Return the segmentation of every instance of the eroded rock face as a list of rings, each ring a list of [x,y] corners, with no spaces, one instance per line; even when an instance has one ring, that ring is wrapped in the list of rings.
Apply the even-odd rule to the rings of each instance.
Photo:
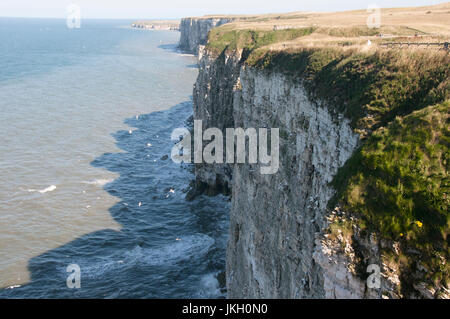
[[[241,53],[227,54],[224,53],[217,57],[212,55],[202,45],[199,50],[199,75],[194,86],[193,94],[194,108],[194,120],[202,120],[203,129],[214,127],[219,129],[223,132],[228,128],[234,128],[233,100],[234,96],[234,86],[239,77]],[[227,164],[208,164],[203,163],[195,165],[195,172],[198,183],[207,183],[206,193],[213,194],[220,192],[230,193],[232,178],[232,166]]]
[[[232,298],[316,298],[325,297],[338,298],[351,297],[356,298],[367,297],[365,282],[347,269],[354,268],[355,259],[339,265],[343,269],[336,274],[344,279],[336,280],[335,260],[329,265],[330,257],[326,254],[337,252],[337,247],[328,248],[323,230],[327,225],[327,204],[334,192],[329,183],[338,170],[352,154],[359,142],[359,136],[355,134],[345,118],[332,116],[326,107],[319,102],[311,102],[300,82],[279,73],[269,73],[244,67],[241,62],[242,52],[223,53],[217,57],[202,47],[199,51],[199,76],[194,88],[194,118],[203,120],[204,128],[217,127],[223,131],[227,128],[280,128],[280,166],[277,174],[261,175],[259,165],[239,164],[196,164],[196,176],[199,182],[207,184],[213,190],[225,182],[232,188],[232,201],[230,234],[227,255],[227,280],[228,296]],[[341,260],[346,260],[350,257],[344,253]]]
[[[246,67],[242,62],[242,52],[229,52],[216,56],[201,46],[199,50],[199,76],[194,87],[194,119],[203,121],[203,129],[214,127],[223,131],[227,128],[280,128],[280,164],[278,172],[272,175],[261,175],[259,164],[195,164],[197,182],[202,191],[211,194],[232,189],[232,202],[226,276],[228,296],[234,298],[398,298],[398,270],[389,268],[381,258],[378,241],[359,235],[358,230],[350,240],[342,236],[332,239],[328,233],[328,225],[337,214],[326,206],[334,192],[330,184],[337,171],[353,153],[359,143],[359,137],[352,129],[348,120],[341,116],[331,114],[326,104],[319,101],[311,101],[301,81],[276,72],[271,73]],[[367,274],[361,275],[361,267],[371,263],[379,264],[385,270],[382,276],[382,288],[377,290],[367,288],[366,281]],[[353,249],[358,243],[358,250]]]
[[[379,241],[374,234],[363,234],[354,221],[354,217],[336,207],[333,211],[327,214],[326,219],[328,224],[331,224],[344,221],[351,221],[352,229],[352,235],[346,234],[340,229],[337,229],[337,234],[323,233],[317,234],[315,242],[313,257],[316,263],[320,266],[323,278],[323,285],[325,294],[325,298],[350,299],[357,299],[368,298],[372,299],[381,298],[401,298],[398,292],[400,282],[398,277],[399,271],[395,267],[391,269],[383,260],[382,254],[380,250],[381,246]],[[368,285],[367,282],[370,278],[367,272],[368,268],[373,274],[372,266],[379,267],[379,286],[375,288]],[[388,245],[392,243],[382,243]]]
[[[205,45],[208,38],[208,34],[211,29],[232,21],[232,19],[224,18],[185,18],[181,20],[180,27],[180,31],[181,33],[179,46],[182,49],[193,54],[197,54],[198,52],[199,45]]]
[[[227,274],[228,296],[232,298],[317,298],[330,296],[326,294],[324,271],[313,255],[316,248],[316,238],[322,237],[322,230],[326,224],[327,204],[334,192],[329,184],[338,170],[352,154],[358,144],[359,136],[352,131],[348,120],[342,118],[333,118],[323,104],[310,101],[301,83],[278,73],[271,73],[243,68],[240,73],[241,91],[236,91],[233,105],[234,123],[236,127],[264,127],[280,129],[280,166],[277,174],[269,175],[261,175],[258,168],[254,166],[238,164],[234,166],[233,177],[230,236],[227,254]],[[358,287],[363,284],[356,279]]]
[[[278,73],[269,73],[245,67],[241,62],[242,52],[221,53],[218,57],[200,46],[199,55],[200,73],[194,88],[194,119],[203,120],[203,128],[217,127],[224,132],[226,128],[280,128],[280,166],[278,172],[272,175],[261,175],[259,164],[196,164],[196,181],[208,186],[212,193],[226,185],[232,189],[232,207],[230,215],[230,234],[227,255],[227,280],[228,296],[232,298],[350,298],[378,297],[366,293],[365,281],[347,269],[354,269],[356,261],[351,259],[351,254],[338,252],[338,247],[328,244],[323,230],[328,224],[327,216],[331,213],[326,206],[334,191],[329,184],[337,171],[351,155],[358,145],[359,137],[351,128],[348,119],[332,116],[324,103],[310,101],[301,82]],[[336,254],[342,255],[336,269]]]

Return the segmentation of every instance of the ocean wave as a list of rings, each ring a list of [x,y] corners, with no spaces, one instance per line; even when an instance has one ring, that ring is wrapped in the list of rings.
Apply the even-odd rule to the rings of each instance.
[[[52,185],[44,189],[40,190],[33,189],[29,189],[26,191],[31,192],[38,192],[42,194],[49,192],[50,192],[54,191],[57,187],[54,185]]]
[[[103,186],[107,184],[112,182],[114,180],[112,179],[96,179],[92,181],[89,181],[81,182],[85,184],[100,186]]]
[[[6,287],[6,289],[13,289],[21,287],[21,285],[13,285]]]
[[[81,262],[80,263],[82,277],[93,278],[98,277],[112,271],[117,271],[130,269],[137,266],[157,266],[172,265],[177,262],[189,259],[193,257],[198,258],[208,252],[214,244],[216,240],[206,235],[198,234],[174,239],[174,243],[166,244],[159,248],[144,248],[138,245],[131,250],[115,255],[106,257],[102,260],[89,263],[89,261]]]
[[[221,291],[219,285],[219,284],[216,273],[210,273],[203,276],[200,281],[200,286],[199,290],[198,295],[197,297],[202,298],[217,298],[224,295]]]

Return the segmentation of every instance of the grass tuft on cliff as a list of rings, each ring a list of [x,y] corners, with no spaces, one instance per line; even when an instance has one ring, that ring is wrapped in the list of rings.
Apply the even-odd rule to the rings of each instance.
[[[383,238],[398,241],[404,246],[404,251],[413,248],[417,255],[404,256],[402,266],[404,275],[412,274],[419,261],[427,271],[425,277],[435,284],[450,286],[450,267],[446,262],[449,257],[450,203],[450,178],[449,174],[450,158],[450,100],[440,104],[429,106],[403,117],[397,117],[386,127],[382,127],[375,131],[339,172],[332,182],[337,191],[334,203],[338,202],[342,209],[354,213],[359,219],[359,225],[361,229],[381,234]]]

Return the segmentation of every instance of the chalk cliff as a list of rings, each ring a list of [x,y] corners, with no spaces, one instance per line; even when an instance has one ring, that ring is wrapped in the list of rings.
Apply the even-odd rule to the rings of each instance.
[[[179,47],[184,50],[197,55],[199,46],[206,44],[208,37],[208,33],[211,29],[232,21],[232,19],[228,18],[215,18],[184,18],[181,20],[179,28],[181,32]]]
[[[232,208],[230,214],[230,236],[227,252],[227,280],[228,296],[232,298],[302,298],[325,297],[364,297],[365,283],[354,275],[340,282],[336,279],[335,264],[327,261],[335,256],[326,256],[326,250],[321,246],[322,231],[326,223],[327,204],[333,193],[329,183],[339,167],[344,164],[358,144],[358,137],[349,126],[349,121],[343,118],[336,122],[320,101],[313,102],[309,100],[303,86],[278,73],[267,74],[241,66],[242,51],[215,56],[202,47],[199,76],[194,87],[194,119],[201,119],[205,128],[216,127],[222,130],[228,127],[279,127],[281,131],[280,151],[281,157],[279,172],[273,175],[261,175],[258,165],[196,164],[197,183],[206,183],[212,193],[231,187],[232,191]]]
[[[327,210],[327,203],[333,193],[328,184],[339,167],[343,165],[358,144],[358,136],[353,133],[347,120],[343,118],[336,122],[320,102],[311,102],[301,84],[294,82],[279,73],[266,74],[244,67],[240,73],[241,90],[236,91],[233,108],[236,127],[279,127],[281,131],[280,152],[280,166],[277,174],[262,175],[250,165],[236,165],[233,174],[233,203],[231,213],[231,234],[227,254],[227,277],[230,297],[289,298],[324,297],[325,293],[323,271],[314,259],[315,242],[324,226],[324,217]]]
[[[246,52],[241,49],[225,50],[219,54],[202,45],[206,40],[206,24],[187,18],[182,21],[180,46],[194,50],[199,47],[199,75],[194,87],[194,119],[202,120],[204,128],[216,127],[222,130],[233,127],[280,128],[280,164],[278,173],[271,175],[260,175],[259,164],[196,164],[196,188],[211,194],[219,192],[231,192],[232,201],[226,275],[228,298],[396,298],[407,297],[436,298],[436,289],[418,280],[411,295],[402,294],[400,290],[400,273],[397,264],[382,252],[388,249],[398,257],[401,249],[398,242],[378,238],[374,233],[361,231],[356,223],[352,223],[356,217],[338,207],[329,207],[330,200],[336,192],[331,183],[337,172],[361,145],[361,136],[352,128],[350,119],[339,112],[329,111],[338,108],[329,101],[308,94],[305,80],[290,76],[276,69],[268,70],[259,69],[245,64]],[[380,286],[374,289],[367,284],[368,275],[367,268],[371,263],[381,267]],[[330,230],[330,226],[351,221],[351,237],[340,229]],[[448,298],[450,294],[446,288],[441,288],[440,297]]]

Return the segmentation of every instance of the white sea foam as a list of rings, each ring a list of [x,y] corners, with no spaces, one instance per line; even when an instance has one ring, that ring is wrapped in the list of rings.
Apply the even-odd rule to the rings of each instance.
[[[100,186],[103,186],[107,184],[112,182],[114,180],[112,179],[96,179],[92,181],[82,182],[85,184]]]
[[[50,192],[54,191],[57,187],[54,185],[52,185],[42,190],[39,190],[39,192],[43,194],[44,193]]]
[[[215,273],[210,273],[203,276],[200,281],[200,286],[199,297],[202,298],[217,298],[217,297],[222,295],[217,278]]]
[[[26,191],[31,192],[38,192],[42,194],[49,192],[50,192],[54,191],[57,187],[54,185],[52,185],[44,189],[40,190],[33,189],[29,189]]]
[[[145,248],[138,246],[129,251],[119,254],[113,256],[109,256],[100,261],[84,264],[80,263],[81,269],[83,276],[94,278],[111,271],[116,271],[122,268],[128,268],[141,265],[146,266],[151,266],[172,265],[176,262],[189,259],[193,257],[198,258],[207,253],[215,243],[214,239],[206,235],[200,234],[177,238],[174,238],[173,243],[167,244],[159,248]]]
[[[21,287],[21,285],[13,285],[6,288],[7,289],[13,289]]]

